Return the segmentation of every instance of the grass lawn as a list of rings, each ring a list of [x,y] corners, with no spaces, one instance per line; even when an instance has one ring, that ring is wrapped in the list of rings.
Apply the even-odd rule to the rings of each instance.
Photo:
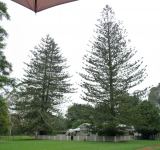
[[[0,142],[0,150],[160,150],[160,141],[146,141],[138,140],[140,141],[121,142],[117,143],[107,142],[84,142],[66,141],[55,141],[41,140],[37,140],[27,139],[29,140],[21,139],[17,139],[11,140],[1,139]]]

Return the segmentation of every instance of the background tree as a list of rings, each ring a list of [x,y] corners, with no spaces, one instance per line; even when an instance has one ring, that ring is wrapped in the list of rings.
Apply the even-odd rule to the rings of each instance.
[[[16,113],[13,113],[12,111],[10,118],[11,116],[11,133],[12,137],[14,135],[24,135],[26,131],[25,126],[25,122],[20,114]]]
[[[126,37],[127,37],[126,32],[121,26],[120,22],[116,21],[113,10],[107,5],[103,10],[102,14],[102,18],[98,20],[100,22],[97,26],[96,34],[95,39],[92,43],[92,48],[87,55],[84,56],[84,66],[83,68],[85,72],[81,74],[83,81],[81,86],[83,87],[83,92],[82,99],[88,102],[96,105],[103,106],[103,110],[104,110],[103,114],[104,118],[98,123],[105,124],[112,130],[116,130],[116,126],[120,123],[119,117],[119,106],[123,101],[123,95],[126,95],[129,91],[129,90],[142,82],[146,76],[145,71],[145,67],[142,67],[142,59],[137,60],[136,61],[134,57],[137,52],[132,48],[128,46],[129,42]]]
[[[65,134],[67,129],[67,119],[60,113],[59,112],[57,116],[55,116],[54,121],[53,129],[52,134]]]
[[[124,96],[120,98],[121,103],[120,103],[118,111],[119,111],[119,116],[118,116],[121,123],[122,124],[128,125],[129,126],[133,126],[135,121],[135,116],[136,118],[135,114],[137,110],[137,108],[142,100],[137,96],[133,95],[134,96],[131,96],[128,94],[124,95],[122,95]]]
[[[160,105],[160,84],[158,84],[158,86],[151,88],[150,91],[148,98],[148,100],[156,105]]]
[[[0,98],[0,135],[4,135],[8,133],[9,131],[10,121],[9,123],[8,109],[6,102],[1,96]]]
[[[116,126],[114,129],[113,126],[115,124],[111,124],[109,121],[107,122],[102,122],[102,120],[108,120],[110,119],[108,118],[112,117],[108,112],[105,105],[101,104],[96,104],[95,108],[94,119],[94,123],[96,127],[99,134],[102,135],[111,135],[111,136],[115,134],[124,134],[126,133],[126,129],[130,129],[134,127],[133,126],[135,121],[135,114],[137,110],[137,106],[139,105],[140,101],[140,99],[136,96],[131,96],[128,94],[124,94],[123,97],[119,97],[119,101],[120,101],[119,105],[117,109],[116,119],[115,122],[117,122]]]
[[[137,110],[136,109],[134,116],[135,114],[134,126],[137,132],[141,133],[142,134],[142,138],[149,139],[147,138],[151,138],[151,136],[157,134],[160,130],[160,115],[159,110],[155,105],[148,101],[143,101],[138,105]]]
[[[69,80],[70,77],[67,72],[66,59],[64,59],[60,53],[60,49],[51,37],[47,34],[46,38],[42,38],[41,42],[32,52],[32,57],[30,62],[27,66],[25,77],[22,82],[24,84],[19,88],[19,92],[15,96],[17,100],[16,103],[16,107],[17,113],[21,113],[25,122],[28,131],[35,132],[42,134],[46,134],[52,130],[54,121],[54,117],[57,115],[58,109],[58,105],[64,102],[64,93],[70,93],[71,91]]]
[[[5,49],[5,45],[4,41],[7,36],[7,33],[5,29],[1,26],[0,27],[0,134],[4,134],[8,133],[9,127],[8,109],[6,100],[4,99],[5,87],[11,83],[11,78],[10,80],[9,75],[11,71],[11,64],[7,61],[5,56],[3,52],[4,47]],[[0,19],[2,20],[3,18],[10,19],[9,14],[8,14],[6,5],[2,2],[0,2]]]
[[[68,108],[67,115],[66,113],[67,124],[68,128],[76,128],[83,123],[88,123],[93,124],[94,116],[94,109],[91,105],[81,104],[75,104],[77,103],[74,104]]]

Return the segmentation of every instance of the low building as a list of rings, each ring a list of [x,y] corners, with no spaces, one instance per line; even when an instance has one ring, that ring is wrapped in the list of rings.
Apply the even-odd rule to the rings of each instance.
[[[67,130],[66,135],[70,135],[68,136],[73,135],[73,136],[80,135],[84,135],[85,136],[90,135],[90,130],[91,124],[87,123],[84,123],[80,125],[76,128],[75,129],[71,129]]]

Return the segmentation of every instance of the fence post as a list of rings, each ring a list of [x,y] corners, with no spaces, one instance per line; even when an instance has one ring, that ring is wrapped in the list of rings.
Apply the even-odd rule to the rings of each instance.
[[[105,142],[105,137],[103,135],[103,142]]]
[[[117,140],[116,136],[114,136],[114,142],[118,141]]]
[[[95,135],[95,141],[97,141],[97,135]]]

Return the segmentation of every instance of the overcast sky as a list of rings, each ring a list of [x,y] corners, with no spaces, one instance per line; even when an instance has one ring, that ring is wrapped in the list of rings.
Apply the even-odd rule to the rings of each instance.
[[[70,72],[73,77],[73,82],[78,83],[79,79],[77,72],[81,71],[82,58],[88,48],[89,41],[92,37],[95,26],[102,10],[105,5],[108,4],[112,7],[115,12],[117,18],[122,21],[124,26],[128,32],[128,35],[131,40],[133,46],[138,52],[138,57],[144,57],[144,64],[147,65],[147,69],[148,77],[143,84],[145,86],[157,85],[160,81],[160,21],[160,0],[91,0],[81,0],[74,2],[54,7],[43,11],[36,14],[30,10],[23,7],[15,3],[10,0],[0,0],[6,3],[8,8],[8,11],[11,17],[11,21],[2,21],[4,27],[7,31],[9,35],[6,41],[7,45],[5,51],[8,61],[12,63],[13,67],[13,71],[12,76],[14,77],[21,78],[23,75],[23,70],[24,66],[23,62],[27,62],[30,54],[29,50],[31,50],[39,43],[41,38],[49,34],[55,39],[55,41],[59,46],[64,56],[68,59],[68,63],[70,66]],[[72,98],[75,103],[79,98],[79,94],[75,94]]]

